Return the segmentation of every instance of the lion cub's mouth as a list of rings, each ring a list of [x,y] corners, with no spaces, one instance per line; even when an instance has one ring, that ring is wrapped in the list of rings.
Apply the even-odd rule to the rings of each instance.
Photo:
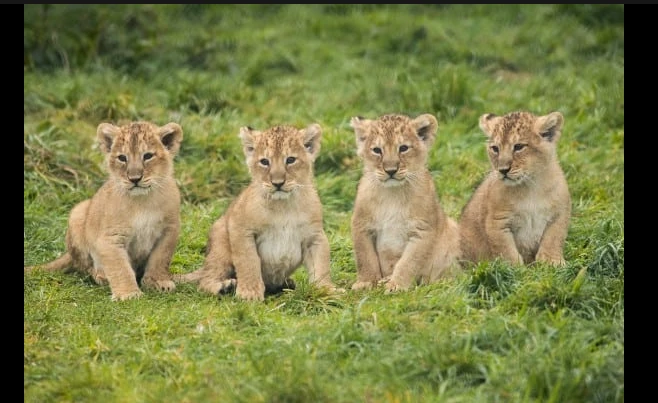
[[[128,189],[129,194],[132,196],[136,196],[145,195],[149,193],[151,189],[151,187],[150,186],[146,186],[134,185]]]
[[[269,198],[275,200],[284,200],[289,198],[291,193],[290,191],[282,190],[284,189],[279,189],[269,193]]]
[[[402,178],[395,177],[391,177],[387,175],[387,177],[380,181],[384,187],[395,187],[400,186],[405,183],[406,178],[402,177]]]
[[[511,185],[516,184],[517,180],[516,178],[513,178],[505,174],[500,174],[500,179],[505,183],[509,185]]]
[[[500,178],[503,183],[508,186],[516,186],[521,184],[524,183],[527,178],[525,175],[516,175],[512,177],[506,174],[500,174]]]

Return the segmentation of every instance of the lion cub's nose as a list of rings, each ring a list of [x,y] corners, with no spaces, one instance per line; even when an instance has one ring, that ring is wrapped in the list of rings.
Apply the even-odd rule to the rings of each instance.
[[[276,190],[281,190],[282,186],[284,185],[285,181],[280,181],[276,182],[272,181],[272,185],[276,187]]]
[[[503,169],[499,169],[499,172],[504,176],[508,175],[507,174],[510,170],[510,168],[501,168]]]
[[[129,179],[133,184],[137,185],[140,181],[142,178],[142,176],[131,176],[133,177],[129,177]]]
[[[392,168],[388,169],[385,169],[385,172],[391,177],[392,177],[397,173],[398,169],[396,168]]]

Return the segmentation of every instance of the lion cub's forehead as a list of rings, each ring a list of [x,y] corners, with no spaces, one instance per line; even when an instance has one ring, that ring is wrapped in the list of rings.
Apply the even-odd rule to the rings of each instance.
[[[534,125],[537,117],[532,114],[527,112],[513,112],[508,114],[501,116],[492,129],[492,135],[491,140],[495,142],[513,144],[517,143],[523,140],[527,140],[534,130]]]
[[[268,150],[272,152],[282,152],[299,149],[303,149],[304,135],[300,130],[292,126],[287,126],[276,126],[263,131],[260,135],[255,138],[255,148],[259,150]]]
[[[408,116],[391,114],[382,116],[375,120],[373,120],[370,129],[370,138],[373,139],[378,138],[385,142],[394,142],[403,140],[416,139],[415,130],[412,124],[412,120]]]
[[[152,149],[160,145],[158,133],[159,128],[154,124],[147,122],[134,122],[126,125],[120,126],[120,132],[115,138],[113,142],[113,148],[119,150],[142,151],[146,149]]]

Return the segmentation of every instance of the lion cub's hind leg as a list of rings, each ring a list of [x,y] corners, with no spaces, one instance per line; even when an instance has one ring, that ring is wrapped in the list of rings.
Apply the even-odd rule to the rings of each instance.
[[[102,269],[95,266],[90,254],[90,249],[84,234],[85,222],[90,204],[90,200],[86,200],[77,204],[71,211],[69,218],[68,227],[65,238],[67,249],[71,255],[72,261],[72,266],[76,267],[79,271],[89,275],[96,284],[104,286],[109,285],[108,279]]]
[[[216,295],[234,295],[237,286],[235,270],[232,263],[228,233],[226,216],[222,216],[211,227],[207,244],[207,252],[203,266],[198,272],[198,286],[200,290]],[[192,277],[196,276],[192,273]]]

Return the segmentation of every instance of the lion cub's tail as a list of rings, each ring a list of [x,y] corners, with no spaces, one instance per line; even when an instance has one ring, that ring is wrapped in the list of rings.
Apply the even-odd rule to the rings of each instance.
[[[48,263],[30,266],[24,266],[24,272],[30,272],[36,269],[47,271],[61,271],[66,269],[70,267],[72,263],[72,259],[70,253],[67,252],[58,258]]]
[[[174,282],[181,283],[196,283],[200,281],[200,280],[203,276],[203,272],[202,268],[197,270],[189,273],[179,274],[174,274],[173,277]]]

